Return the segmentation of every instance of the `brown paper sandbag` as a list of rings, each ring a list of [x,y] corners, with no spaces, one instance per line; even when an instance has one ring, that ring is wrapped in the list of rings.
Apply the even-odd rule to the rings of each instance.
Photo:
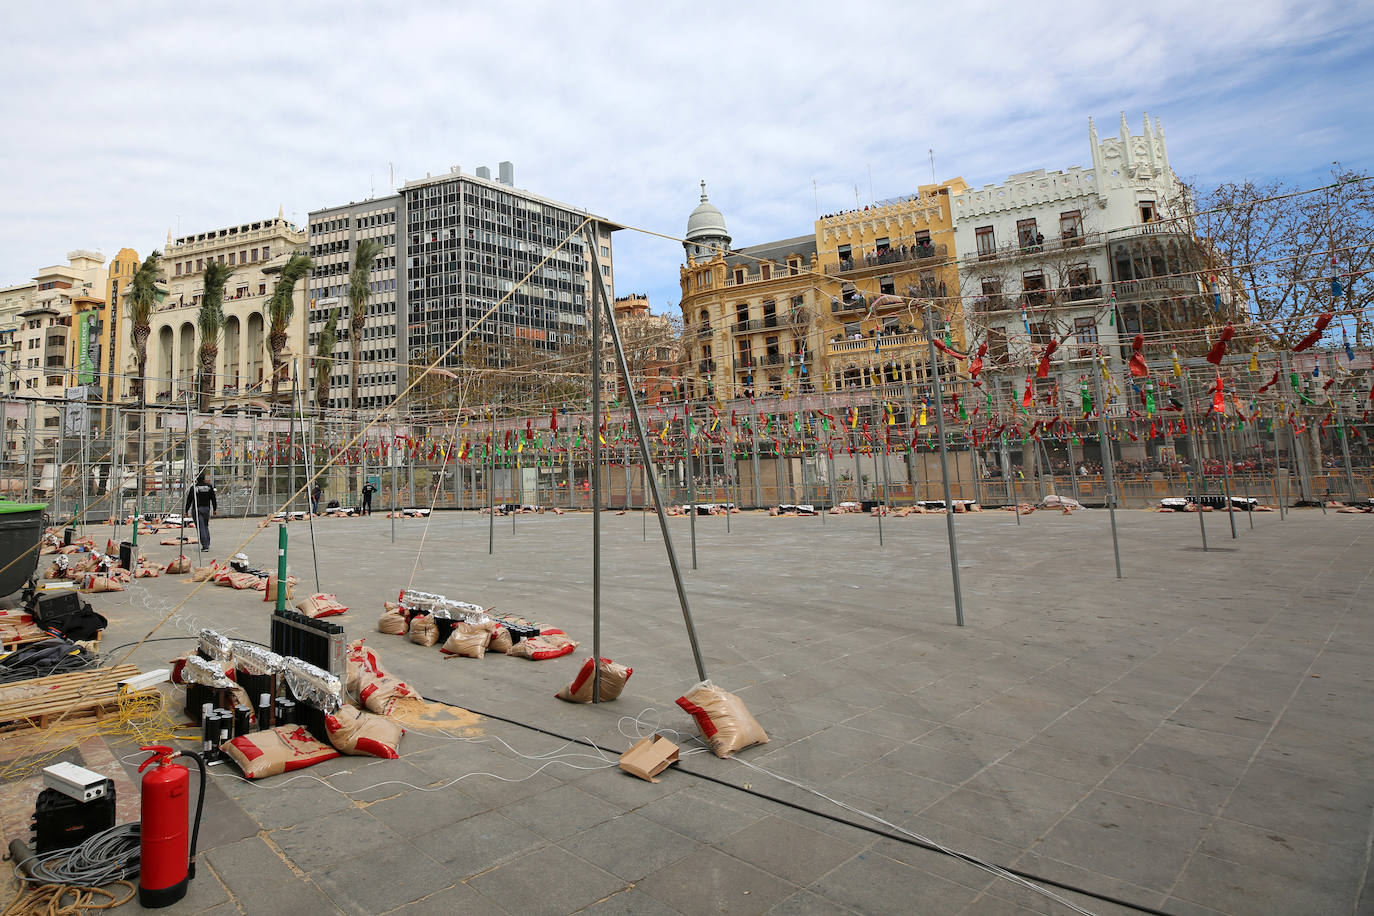
[[[221,745],[221,749],[239,768],[247,779],[257,779],[303,768],[340,756],[338,751],[314,738],[303,726],[283,725],[275,728],[242,735]]]
[[[91,581],[89,588],[91,592],[106,592],[123,591],[124,587],[113,579],[108,577],[96,576]]]
[[[716,756],[723,758],[751,745],[768,742],[768,735],[749,712],[740,698],[704,680],[675,701],[677,705],[694,718],[704,738]]]
[[[217,562],[213,561],[207,566],[191,568],[191,580],[194,582],[201,582],[209,580],[218,570],[218,566]]]
[[[541,635],[522,640],[514,645],[507,651],[507,655],[535,660],[547,660],[571,654],[579,644],[565,635]]]
[[[438,628],[430,615],[420,615],[411,620],[408,633],[409,640],[416,644],[428,647],[436,645],[438,641]]]
[[[385,716],[359,710],[351,706],[344,705],[336,713],[325,716],[325,726],[331,743],[338,750],[347,755],[360,756],[372,756],[387,759],[399,758],[398,749],[401,737],[406,733],[404,728]]]
[[[441,648],[441,652],[447,655],[480,658],[484,656],[491,638],[491,632],[485,627],[460,621],[455,624],[448,638]]]
[[[266,584],[264,601],[272,602],[276,601],[278,580],[276,574],[273,573],[268,576]],[[294,599],[294,589],[297,583],[296,577],[288,575],[286,581],[286,600],[289,602]]]
[[[487,647],[488,651],[495,653],[505,653],[513,646],[513,642],[510,632],[503,626],[498,623],[492,631],[490,640]]]
[[[611,659],[603,657],[600,664],[601,675],[600,696],[601,701],[612,701],[620,695],[634,668],[614,663]],[[584,662],[572,683],[554,696],[567,702],[592,703],[595,684],[593,664],[593,660],[590,656]]]
[[[167,574],[184,574],[190,572],[191,568],[189,558],[183,555],[169,562],[166,568]]]
[[[384,605],[384,609],[378,619],[378,632],[393,635],[405,635],[408,629],[404,613],[398,605],[389,602]]]

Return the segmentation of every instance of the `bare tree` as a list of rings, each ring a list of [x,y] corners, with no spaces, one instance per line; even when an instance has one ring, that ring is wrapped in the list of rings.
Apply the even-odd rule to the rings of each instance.
[[[1374,303],[1374,290],[1368,282],[1357,282],[1374,268],[1374,188],[1369,175],[1333,164],[1330,186],[1316,193],[1298,194],[1298,188],[1282,183],[1228,182],[1196,196],[1196,230],[1231,272],[1248,304],[1249,311],[1273,347],[1286,350],[1309,331],[1317,315],[1331,310],[1349,311],[1354,314],[1333,324],[1328,332],[1334,340],[1348,322],[1357,345],[1374,342],[1367,311]],[[1338,278],[1347,299],[1337,303],[1332,293],[1332,277]]]

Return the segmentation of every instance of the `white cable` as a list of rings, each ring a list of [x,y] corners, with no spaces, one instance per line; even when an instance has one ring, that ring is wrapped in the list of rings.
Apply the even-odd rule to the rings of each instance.
[[[1095,916],[1092,912],[1083,908],[1050,890],[1012,873],[997,865],[974,855],[953,849],[934,840],[886,820],[877,815],[833,798],[812,787],[735,756],[730,758],[744,766],[765,774],[810,793],[852,813],[859,815],[930,846],[940,851],[974,865],[998,877],[1003,878],[1055,901],[1085,916]]]

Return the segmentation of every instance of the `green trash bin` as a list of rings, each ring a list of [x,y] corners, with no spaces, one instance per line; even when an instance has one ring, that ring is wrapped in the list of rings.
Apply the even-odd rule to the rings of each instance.
[[[36,570],[39,560],[39,545],[43,530],[43,517],[47,504],[29,504],[0,500],[0,597],[6,597],[20,590]]]

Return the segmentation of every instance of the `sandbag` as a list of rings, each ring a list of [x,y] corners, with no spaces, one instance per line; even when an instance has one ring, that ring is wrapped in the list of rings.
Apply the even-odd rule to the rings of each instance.
[[[261,578],[251,573],[243,572],[232,572],[227,577],[229,586],[237,590],[250,590],[256,588],[261,581]]]
[[[405,635],[408,629],[405,615],[398,604],[388,602],[384,605],[384,609],[378,619],[378,631],[390,635]]]
[[[579,644],[566,635],[541,635],[522,640],[514,645],[507,651],[507,655],[534,660],[545,660],[559,657],[572,653]]]
[[[376,653],[358,641],[347,646],[345,683],[350,695],[354,696],[372,712],[381,715],[387,716],[393,713],[398,702],[408,698],[418,698],[419,694],[398,678],[386,674],[381,667]]]
[[[399,758],[398,749],[401,737],[405,734],[405,729],[387,717],[364,711],[345,705],[336,712],[325,717],[325,725],[331,744],[343,754],[355,756],[371,756],[388,759]]]
[[[167,564],[166,571],[169,574],[184,574],[190,572],[191,568],[189,558],[183,555],[171,561]]]
[[[612,701],[620,695],[633,672],[633,668],[614,663],[611,659],[603,657],[600,661],[601,678],[600,689],[600,700],[605,701]],[[582,703],[592,703],[595,683],[593,663],[593,659],[589,656],[570,685],[555,695],[558,698],[569,702]]]
[[[438,628],[431,615],[419,615],[411,620],[408,632],[408,637],[412,643],[427,647],[436,645],[439,637]]]
[[[742,699],[704,680],[675,701],[677,705],[693,717],[705,740],[716,756],[723,758],[754,744],[767,743],[769,739],[764,730],[748,711]]]
[[[340,615],[346,612],[348,608],[339,602],[336,595],[319,593],[308,596],[295,604],[297,610],[310,617],[317,619],[325,617]]]
[[[219,569],[217,562],[213,561],[207,566],[191,568],[191,580],[194,582],[201,582],[209,580]]]
[[[278,578],[276,574],[272,573],[267,577],[264,601],[275,602],[277,595]],[[289,603],[294,597],[294,589],[297,583],[296,577],[288,575],[286,581],[286,598]]]
[[[124,587],[119,582],[112,578],[103,576],[93,576],[88,579],[86,587],[92,592],[100,593],[105,592],[123,591]]]
[[[461,621],[456,622],[447,639],[441,647],[441,652],[447,655],[480,658],[484,656],[492,635],[488,628]]]
[[[221,745],[220,750],[236,764],[247,779],[258,779],[300,769],[340,756],[339,751],[317,740],[301,725],[283,725],[239,736]]]
[[[494,653],[505,653],[512,647],[513,643],[510,631],[503,624],[497,623],[493,629],[486,649]]]

